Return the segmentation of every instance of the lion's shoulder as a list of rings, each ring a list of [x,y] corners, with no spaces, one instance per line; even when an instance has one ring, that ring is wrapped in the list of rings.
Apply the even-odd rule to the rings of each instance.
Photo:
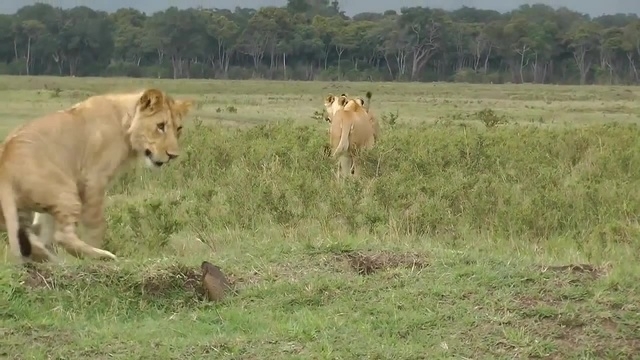
[[[141,96],[135,93],[129,94],[104,94],[91,96],[66,108],[44,114],[22,124],[11,131],[5,138],[2,145],[6,146],[11,143],[24,149],[29,148],[33,151],[39,151],[36,149],[58,149],[61,137],[66,138],[65,147],[84,147],[84,143],[93,141],[95,137],[104,138],[106,142],[121,135],[122,123],[130,111],[125,107],[123,111],[122,103],[135,104],[135,96]]]

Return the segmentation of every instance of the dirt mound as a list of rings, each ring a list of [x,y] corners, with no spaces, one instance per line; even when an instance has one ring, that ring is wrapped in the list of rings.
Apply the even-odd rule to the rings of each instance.
[[[395,268],[412,268],[421,269],[429,265],[423,257],[417,254],[411,253],[375,252],[350,251],[336,256],[338,261],[348,263],[351,269],[361,275],[370,275],[377,272]]]
[[[204,299],[201,269],[180,264],[164,265],[157,264],[136,268],[125,267],[121,268],[114,264],[106,263],[93,263],[80,266],[54,266],[29,264],[25,268],[23,283],[28,289],[69,290],[91,287],[103,287],[112,291],[134,292],[144,298],[155,298],[174,297],[182,293],[182,297]],[[236,277],[229,274],[228,279],[232,287],[236,282]]]
[[[153,272],[148,272],[144,273],[141,282],[141,287],[144,294],[154,296],[163,296],[169,292],[182,289],[187,292],[194,292],[201,296],[205,295],[202,286],[200,269],[179,265],[175,265],[170,267],[157,270]]]

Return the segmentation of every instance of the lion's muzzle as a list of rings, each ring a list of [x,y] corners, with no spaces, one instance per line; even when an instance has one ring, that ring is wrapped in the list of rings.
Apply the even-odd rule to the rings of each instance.
[[[163,159],[158,159],[158,156],[154,156],[153,152],[151,150],[147,149],[145,151],[145,158],[147,162],[148,165],[151,166],[160,167],[172,160],[177,158],[179,154],[175,154],[167,152],[166,153],[166,157],[163,157]]]

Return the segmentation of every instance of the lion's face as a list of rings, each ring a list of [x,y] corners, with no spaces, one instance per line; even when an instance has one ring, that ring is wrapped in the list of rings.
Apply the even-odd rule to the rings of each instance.
[[[178,157],[180,152],[178,141],[180,137],[184,118],[190,110],[192,102],[183,100],[175,100],[159,90],[149,89],[144,92],[139,100],[129,130],[132,148],[145,158],[146,165],[153,168],[161,166]]]

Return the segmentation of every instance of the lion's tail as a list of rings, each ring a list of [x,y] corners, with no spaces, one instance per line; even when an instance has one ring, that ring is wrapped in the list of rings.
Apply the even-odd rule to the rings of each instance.
[[[367,91],[366,95],[367,101],[365,105],[365,109],[368,113],[370,107],[372,95],[372,93],[371,91]]]
[[[339,142],[336,148],[333,153],[333,157],[334,156],[339,153],[346,152],[348,149],[350,144],[349,143],[349,136],[351,131],[354,125],[346,126],[342,124],[340,141]]]
[[[27,231],[20,227],[16,203],[12,187],[5,180],[0,183],[0,204],[5,220],[10,249],[13,254],[18,255],[18,253],[23,257],[30,257],[32,252],[32,248]]]

